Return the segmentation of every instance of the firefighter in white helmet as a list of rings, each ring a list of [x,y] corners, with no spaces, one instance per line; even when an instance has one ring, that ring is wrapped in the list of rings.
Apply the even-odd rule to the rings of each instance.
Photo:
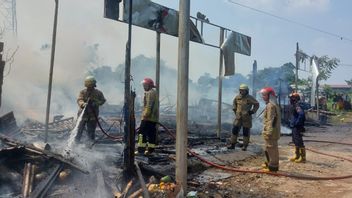
[[[144,94],[143,104],[143,108],[141,122],[139,130],[138,135],[137,149],[136,154],[144,153],[146,155],[151,154],[154,150],[156,146],[156,142],[157,136],[156,138],[157,130],[156,125],[158,122],[158,96],[156,88],[155,90],[155,85],[152,79],[148,78],[144,78],[142,82],[143,87],[145,91]]]
[[[95,138],[95,131],[97,124],[97,119],[99,115],[99,106],[103,105],[106,101],[105,97],[101,91],[95,88],[96,86],[96,81],[94,77],[95,76],[87,76],[85,79],[84,83],[85,89],[81,90],[77,99],[77,103],[79,107],[78,115],[80,115],[83,111],[85,108],[84,114],[80,123],[78,127],[78,131],[74,141],[78,142],[80,141],[85,126],[87,126],[87,131],[88,137],[90,141],[94,142]]]
[[[242,150],[246,150],[248,146],[250,139],[250,129],[252,126],[252,114],[255,114],[259,107],[259,103],[253,96],[249,95],[249,89],[247,85],[245,84],[241,84],[239,88],[239,94],[234,98],[233,103],[233,110],[235,114],[235,117],[233,125],[231,138],[230,141],[231,145],[227,148],[230,149],[234,149],[237,142],[237,137],[242,126],[243,129],[243,145]]]

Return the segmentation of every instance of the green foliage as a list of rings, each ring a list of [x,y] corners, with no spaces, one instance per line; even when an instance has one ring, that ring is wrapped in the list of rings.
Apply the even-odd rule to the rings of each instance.
[[[287,63],[279,67],[273,67],[265,68],[262,70],[258,70],[256,78],[256,83],[257,85],[266,86],[271,86],[273,87],[278,86],[279,80],[283,81],[290,85],[291,84],[293,84],[295,80],[295,76],[294,72],[295,66],[291,63]],[[249,75],[250,82],[252,79],[252,75]]]
[[[331,77],[331,74],[333,70],[337,68],[339,63],[340,63],[340,60],[336,58],[330,58],[326,55],[320,57],[314,56],[312,57],[315,58],[317,60],[320,74],[319,73],[318,80],[326,80]]]
[[[352,79],[350,80],[345,80],[345,81],[347,84],[348,85],[352,87]]]
[[[333,91],[331,87],[328,85],[324,85],[323,87],[323,91],[326,97],[327,96],[329,98],[331,98],[329,97],[333,95]]]

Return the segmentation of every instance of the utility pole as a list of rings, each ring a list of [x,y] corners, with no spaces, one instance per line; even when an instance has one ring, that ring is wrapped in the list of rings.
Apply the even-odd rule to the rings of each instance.
[[[51,95],[52,90],[52,86],[53,72],[55,55],[56,41],[57,24],[58,12],[58,7],[59,1],[57,0],[55,0],[55,12],[53,28],[52,44],[51,53],[50,67],[49,76],[49,83],[48,87],[47,104],[46,110],[45,129],[45,138],[44,142],[46,143],[48,139],[48,127],[50,111]]]
[[[5,61],[2,60],[4,45],[4,43],[2,42],[0,42],[0,108],[1,110],[2,98],[2,90],[3,80],[3,76],[5,65]]]
[[[219,71],[218,88],[218,108],[217,123],[218,127],[217,132],[217,137],[220,138],[221,130],[221,124],[222,106],[222,87],[223,69],[223,53],[221,49],[220,49],[219,60]],[[222,44],[224,40],[224,28],[220,28],[220,36],[219,47],[221,47]]]
[[[124,90],[125,88],[124,99],[124,140],[125,144],[124,151],[124,156],[123,160],[124,168],[127,172],[131,172],[133,171],[134,163],[134,135],[131,134],[131,122],[130,118],[131,112],[130,108],[131,100],[130,77],[131,69],[130,70],[131,64],[131,51],[132,17],[132,0],[129,0],[129,7],[128,30],[128,39],[126,44],[125,67],[125,85]]]
[[[176,124],[176,183],[182,187],[185,193],[187,189],[187,154],[188,118],[188,90],[189,68],[189,50],[190,28],[190,0],[179,0],[179,26],[178,31],[179,35],[178,52],[178,68],[177,91],[177,101]]]
[[[295,88],[297,93],[298,89],[298,75],[299,63],[300,59],[299,48],[299,44],[297,41],[296,46],[296,55],[295,53],[296,57],[296,66],[295,70],[296,68],[295,79]]]
[[[257,62],[258,61],[254,60],[252,72],[252,95],[255,99],[256,97],[256,85],[257,69]]]

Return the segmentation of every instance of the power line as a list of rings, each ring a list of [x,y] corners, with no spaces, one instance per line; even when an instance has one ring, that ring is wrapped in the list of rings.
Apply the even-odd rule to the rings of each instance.
[[[338,64],[338,66],[351,67],[352,67],[352,64]]]
[[[298,22],[293,20],[282,17],[268,12],[251,7],[237,2],[233,0],[228,0],[229,3],[235,4],[242,7],[267,15],[283,21],[295,24],[306,28],[309,29],[335,37],[339,38],[340,40],[344,40],[352,42],[352,39],[348,38],[338,34],[330,32],[307,25],[303,23]]]

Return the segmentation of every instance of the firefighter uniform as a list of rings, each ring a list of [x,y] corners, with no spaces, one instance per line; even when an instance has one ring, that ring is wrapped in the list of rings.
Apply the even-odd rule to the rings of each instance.
[[[151,79],[147,78],[141,83],[145,84],[149,84],[147,85],[151,87],[147,89],[149,90],[145,90],[143,102],[143,108],[141,121],[140,128],[138,133],[137,152],[138,153],[140,153],[149,154],[154,151],[156,144],[156,125],[158,122],[158,96],[157,91],[154,87],[154,83]]]
[[[263,117],[264,126],[263,129],[262,134],[265,141],[265,150],[268,162],[267,161],[268,169],[268,170],[273,171],[277,171],[279,168],[279,160],[278,141],[280,137],[281,119],[280,111],[279,106],[275,103],[271,101],[266,104],[266,105]]]
[[[94,142],[95,138],[95,131],[97,124],[97,119],[99,115],[99,106],[103,105],[106,101],[105,97],[101,91],[95,88],[96,84],[94,77],[90,76],[88,76],[85,81],[85,85],[87,88],[80,91],[79,95],[77,99],[77,103],[79,107],[78,116],[80,116],[82,112],[83,113],[84,113],[82,120],[79,125],[78,128],[77,134],[74,141],[78,142],[80,141],[83,131],[86,125],[86,128],[89,140]],[[83,112],[84,108],[86,110]]]
[[[242,126],[243,128],[243,145],[242,150],[246,150],[249,143],[250,135],[250,129],[252,126],[252,114],[255,114],[259,107],[259,102],[252,96],[248,94],[248,86],[243,84],[240,87],[240,94],[235,97],[233,101],[233,110],[235,114],[235,117],[232,130],[231,143],[230,149],[234,149],[237,142],[237,137]]]

